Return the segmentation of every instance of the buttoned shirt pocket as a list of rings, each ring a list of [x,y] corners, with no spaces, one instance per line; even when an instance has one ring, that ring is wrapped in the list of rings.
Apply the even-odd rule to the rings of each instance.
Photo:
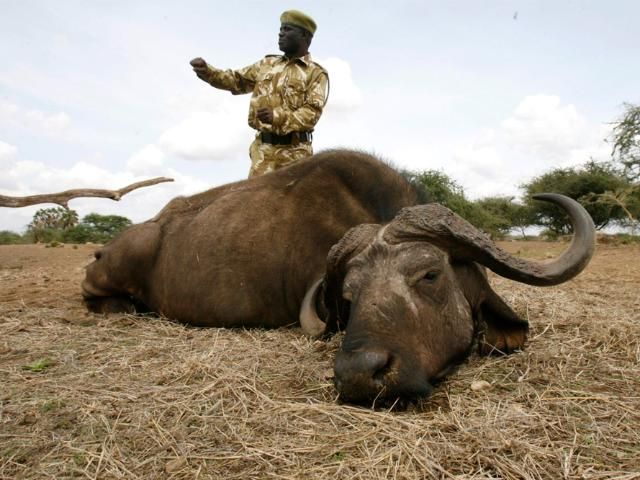
[[[290,77],[286,83],[284,91],[284,100],[286,104],[290,109],[294,110],[302,107],[305,101],[305,93],[306,87],[305,83],[302,79],[294,77]]]

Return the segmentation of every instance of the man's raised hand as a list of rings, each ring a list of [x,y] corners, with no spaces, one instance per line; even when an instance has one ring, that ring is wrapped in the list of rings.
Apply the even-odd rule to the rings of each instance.
[[[191,60],[190,64],[193,68],[194,71],[199,78],[205,81],[207,81],[208,74],[209,70],[206,62],[202,57],[198,57]]]

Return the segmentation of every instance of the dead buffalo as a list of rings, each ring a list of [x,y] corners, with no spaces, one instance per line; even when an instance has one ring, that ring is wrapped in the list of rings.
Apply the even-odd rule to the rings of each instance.
[[[328,151],[273,173],[172,200],[154,219],[134,226],[95,253],[95,261],[89,265],[81,288],[88,308],[95,312],[152,311],[188,324],[215,327],[276,327],[300,323],[307,334],[314,336],[342,329],[346,332],[335,362],[335,384],[343,400],[368,403],[371,399],[426,396],[434,383],[468,355],[478,336],[481,353],[496,351],[507,353],[523,347],[529,326],[489,287],[484,266],[506,278],[537,286],[555,285],[571,279],[585,267],[593,254],[595,231],[591,218],[577,202],[558,194],[544,194],[537,197],[557,204],[567,211],[574,228],[573,242],[559,258],[547,263],[527,261],[500,250],[486,235],[446,208],[436,204],[419,205],[418,194],[399,172],[369,155],[352,151]]]

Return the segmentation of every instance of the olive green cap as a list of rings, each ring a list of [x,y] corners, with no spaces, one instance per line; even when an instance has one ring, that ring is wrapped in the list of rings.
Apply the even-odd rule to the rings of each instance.
[[[288,24],[296,26],[304,29],[308,31],[312,34],[316,34],[315,33],[317,26],[314,20],[303,12],[296,10],[289,10],[282,13],[280,20],[281,24]]]

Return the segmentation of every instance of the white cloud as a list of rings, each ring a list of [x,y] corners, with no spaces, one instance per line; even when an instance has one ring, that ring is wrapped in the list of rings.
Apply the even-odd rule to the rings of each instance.
[[[19,110],[18,106],[14,104],[4,101],[0,101],[0,120],[9,120],[14,118],[18,114]]]
[[[326,107],[328,111],[345,111],[354,110],[361,106],[363,100],[361,91],[352,78],[352,73],[350,64],[346,61],[336,57],[332,57],[325,60],[319,60],[319,63],[327,70],[330,80],[330,86],[329,99]]]
[[[490,128],[484,128],[465,138],[428,146],[413,144],[404,147],[398,158],[411,159],[404,167],[419,170],[428,168],[442,171],[460,184],[468,197],[472,199],[490,196],[517,196],[521,193],[519,187],[534,178],[555,168],[573,167],[585,164],[589,159],[604,160],[608,159],[609,147],[603,140],[607,135],[608,127],[596,125],[590,122],[572,105],[563,103],[559,97],[553,96],[534,95],[525,97],[505,120]]]
[[[164,165],[165,154],[157,145],[147,145],[141,150],[134,154],[129,160],[126,167],[135,174],[146,175],[155,175]]]
[[[0,101],[0,121],[3,121],[15,124],[20,124],[34,131],[43,133],[54,136],[64,132],[71,126],[71,118],[66,112],[46,112],[35,109],[26,109],[12,103],[4,101]]]
[[[498,195],[518,195],[520,185],[555,168],[574,167],[585,163],[591,158],[606,159],[606,145],[603,140],[606,135],[601,127],[591,124],[570,104],[563,104],[559,97],[547,95],[533,95],[525,98],[518,104],[513,113],[497,127],[488,132],[481,132],[464,144],[455,153],[454,162],[467,192],[471,198]]]
[[[248,150],[252,134],[246,123],[246,112],[242,120],[234,109],[222,109],[212,112],[192,112],[181,122],[165,131],[161,136],[158,142],[161,148],[168,152],[189,160],[228,160],[230,156],[235,156],[239,150]]]
[[[49,166],[44,163],[24,160],[16,160],[9,163],[5,173],[0,180],[0,193],[13,196],[22,196],[34,194],[54,193],[68,189],[83,188],[116,189],[151,177],[143,172],[126,171],[112,172],[88,162],[77,162],[66,170]],[[161,174],[173,178],[174,182],[161,184],[133,191],[118,202],[102,198],[80,198],[71,200],[70,207],[78,212],[81,217],[91,212],[121,215],[138,222],[151,218],[171,199],[179,195],[187,195],[204,190],[211,186],[200,180],[163,166]],[[38,206],[14,209],[2,209],[0,230],[22,231],[31,220],[36,209],[54,206],[50,204],[43,204]],[[150,144],[132,157],[131,164],[137,168],[147,167],[160,149]],[[159,173],[154,171],[154,176]]]
[[[0,140],[0,162],[4,159],[8,159],[14,158],[17,152],[17,147],[7,143]]]
[[[561,100],[558,96],[546,95],[533,95],[525,98],[516,108],[512,116],[502,122],[501,126],[507,142],[519,148],[538,152],[542,155],[561,157],[565,156],[571,150],[582,146],[591,133],[585,118],[578,113],[574,105],[562,105]]]
[[[14,164],[18,149],[14,146],[5,142],[0,141],[0,168],[2,172],[2,175],[0,175],[0,188],[9,188],[11,185],[11,179],[9,179],[7,173],[10,167]]]
[[[54,134],[59,133],[71,125],[71,119],[65,112],[61,112],[53,114],[48,114],[44,112],[36,110],[26,111],[24,116],[27,121],[35,127],[43,129],[46,133]]]

